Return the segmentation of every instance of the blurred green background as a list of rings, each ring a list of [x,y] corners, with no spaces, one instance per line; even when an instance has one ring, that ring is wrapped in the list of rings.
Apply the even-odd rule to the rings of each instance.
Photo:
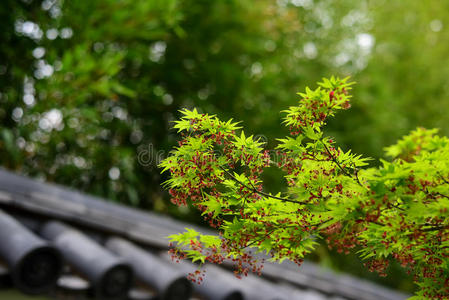
[[[174,215],[187,221],[200,223],[200,217],[189,209],[180,210],[172,205],[160,187],[161,177],[156,165],[176,142],[176,135],[170,128],[170,122],[178,117],[178,109],[196,107],[204,112],[215,113],[224,119],[244,120],[245,130],[267,141],[269,149],[275,145],[274,138],[284,136],[287,132],[280,124],[282,115],[279,111],[298,102],[297,92],[327,75],[350,76],[358,83],[353,90],[354,98],[352,109],[339,115],[329,123],[328,134],[335,137],[343,147],[376,158],[382,157],[382,149],[417,126],[440,128],[442,134],[449,134],[447,115],[449,108],[449,2],[412,0],[369,1],[353,0],[265,0],[251,1],[229,0],[98,0],[84,1],[40,0],[3,0],[0,9],[0,165],[20,173],[70,186],[80,190],[126,204]],[[331,253],[323,246],[312,259],[337,269],[373,279],[393,287],[411,290],[411,280],[397,267],[391,267],[392,276],[382,279],[365,271],[356,256],[345,256]],[[265,174],[268,190],[282,190],[281,173],[271,170]]]

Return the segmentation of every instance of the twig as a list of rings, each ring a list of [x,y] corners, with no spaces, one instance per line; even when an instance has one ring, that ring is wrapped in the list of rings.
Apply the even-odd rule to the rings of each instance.
[[[423,232],[436,231],[444,229],[448,229],[449,227],[449,225],[435,225],[427,224],[429,225],[424,224],[424,225],[421,226],[431,226],[433,227],[422,229],[418,229]]]
[[[441,180],[447,184],[449,184],[449,181],[446,180],[443,175],[441,175],[438,171],[437,173]]]
[[[275,227],[273,228],[268,232],[266,232],[266,234],[260,238],[256,240],[254,240],[243,247],[244,248],[242,249],[247,248],[255,244],[256,243],[260,242],[267,238],[272,233],[278,228]]]
[[[308,204],[309,203],[297,201],[286,198],[274,196],[264,192],[258,190],[254,188],[247,185],[239,180],[227,170],[221,166],[219,166],[223,171],[235,181],[240,184],[240,185],[253,192],[263,196],[266,197],[279,200],[284,202],[288,202],[293,203],[304,205]]]
[[[331,158],[332,160],[338,167],[343,173],[345,175],[351,178],[353,178],[353,176],[344,169],[340,164],[336,158],[330,151],[326,144],[321,140],[322,143],[326,150],[328,154]],[[356,173],[355,178],[356,180],[359,185],[363,187],[363,186],[359,180],[359,179]]]

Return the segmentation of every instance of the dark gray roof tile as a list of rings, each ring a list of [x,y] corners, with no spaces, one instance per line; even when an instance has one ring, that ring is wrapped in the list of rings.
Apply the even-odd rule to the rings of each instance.
[[[69,226],[58,221],[51,221],[44,224],[40,231],[41,235],[52,242],[63,255],[65,260],[72,266],[78,270],[82,275],[89,279],[95,291],[96,297],[103,299],[123,299],[131,287],[133,282],[133,271],[130,265],[124,262],[124,260],[114,255],[101,246],[95,241],[76,229]]]
[[[51,289],[62,271],[62,258],[58,250],[41,238],[32,232],[13,217],[1,210],[0,211],[0,257],[6,264],[13,282],[19,289],[27,293],[33,294],[37,294],[45,292]]]
[[[185,273],[180,270],[173,265],[166,262],[159,257],[141,248],[127,240],[118,237],[114,237],[107,240],[105,244],[106,248],[120,257],[125,259],[133,268],[139,280],[155,288],[161,296],[161,299],[168,300],[172,299],[177,300],[188,300],[192,293],[192,283],[186,279]]]

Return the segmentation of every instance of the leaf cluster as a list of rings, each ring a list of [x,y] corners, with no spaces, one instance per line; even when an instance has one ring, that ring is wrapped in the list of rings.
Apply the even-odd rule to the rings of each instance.
[[[308,88],[300,96],[299,105],[285,111],[284,123],[290,130],[290,136],[278,140],[277,150],[271,153],[264,148],[264,144],[247,135],[232,121],[224,122],[213,116],[187,110],[181,111],[183,117],[173,125],[182,135],[182,139],[169,157],[160,164],[162,172],[169,171],[172,177],[165,182],[174,203],[185,205],[190,202],[201,211],[205,219],[220,232],[219,237],[204,236],[192,230],[171,236],[180,253],[194,261],[220,263],[227,259],[236,262],[236,273],[260,272],[261,260],[248,252],[251,248],[257,253],[266,253],[274,262],[289,259],[300,264],[306,254],[314,250],[320,239],[325,240],[330,248],[347,253],[356,247],[370,270],[385,276],[389,261],[394,258],[412,273],[418,286],[417,297],[444,299],[449,295],[449,222],[446,217],[449,209],[449,138],[436,136],[436,130],[418,129],[385,150],[392,161],[382,160],[379,168],[367,168],[370,159],[337,147],[333,138],[325,136],[323,130],[327,119],[340,110],[349,108],[351,82],[346,79],[333,78],[323,80],[315,91]],[[288,189],[286,193],[273,195],[264,191],[261,176],[264,169],[275,165],[284,171]]]

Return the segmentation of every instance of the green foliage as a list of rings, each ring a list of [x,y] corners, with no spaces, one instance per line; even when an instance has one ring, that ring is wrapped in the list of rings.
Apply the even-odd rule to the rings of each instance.
[[[274,262],[289,259],[300,264],[305,255],[313,251],[322,238],[330,247],[346,253],[357,246],[369,269],[384,276],[390,260],[395,259],[412,274],[419,288],[416,293],[418,298],[447,298],[449,294],[449,222],[446,216],[449,210],[449,138],[436,136],[436,130],[418,129],[385,150],[393,160],[389,162],[382,160],[380,167],[366,168],[369,159],[337,147],[333,138],[324,136],[323,129],[328,118],[340,110],[349,108],[349,91],[352,84],[347,79],[332,78],[323,80],[315,90],[306,88],[298,105],[285,111],[284,124],[290,129],[290,136],[279,140],[276,153],[264,149],[264,144],[238,130],[236,123],[220,121],[217,117],[186,110],[182,111],[183,117],[174,124],[183,137],[178,146],[159,166],[172,175],[165,184],[170,191],[173,203],[183,205],[191,202],[220,233],[219,237],[204,236],[193,230],[171,236],[171,241],[177,244],[174,254],[204,263],[206,261],[220,263],[227,258],[235,261],[237,274],[246,274],[250,271],[260,272],[262,262],[248,252],[249,248],[268,254]],[[287,192],[274,195],[263,191],[262,171],[272,165],[283,169],[288,187]]]
[[[160,156],[158,151],[170,150],[176,139],[168,125],[178,116],[176,112],[183,107],[197,107],[201,110],[245,119],[258,132],[275,132],[271,126],[280,118],[270,112],[284,105],[297,83],[323,70],[341,40],[356,34],[336,21],[334,26],[322,26],[319,16],[324,8],[329,8],[329,16],[339,20],[354,7],[348,0],[331,3],[322,1],[312,8],[265,0],[249,3],[238,0],[225,1],[193,0],[136,0],[51,1],[41,0],[26,1],[4,0],[0,9],[1,38],[0,61],[0,161],[2,166],[27,174],[74,187],[81,190],[133,205],[167,211],[171,207],[164,204],[159,186],[161,179],[155,169]],[[302,49],[307,44],[322,55],[312,58],[305,56]],[[109,176],[110,170],[121,171],[118,178]],[[316,32],[312,34],[301,29],[305,24]],[[315,40],[318,34],[333,40]],[[49,116],[56,116],[56,122],[49,123]]]

